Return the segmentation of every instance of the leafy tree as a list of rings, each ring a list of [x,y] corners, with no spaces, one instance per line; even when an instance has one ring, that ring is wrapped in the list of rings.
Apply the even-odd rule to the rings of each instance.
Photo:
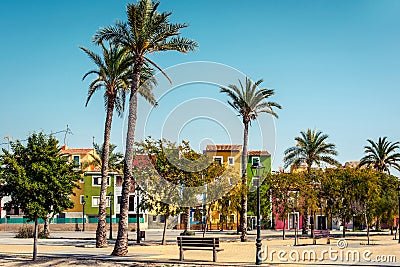
[[[143,143],[137,143],[136,150],[137,154],[148,155],[147,163],[142,164],[133,170],[134,178],[145,188],[147,199],[146,208],[165,216],[165,220],[170,216],[176,215],[180,212],[184,212],[188,216],[188,209],[190,210],[190,203],[198,203],[199,199],[204,193],[204,185],[209,183],[207,192],[213,188],[216,192],[218,182],[216,182],[225,170],[224,166],[222,166],[208,158],[192,150],[188,142],[183,141],[179,146],[176,144],[166,140],[154,140],[147,138]],[[166,222],[165,222],[162,243],[165,244],[165,236]],[[187,232],[189,220],[186,221],[185,232]],[[218,187],[219,193],[223,192],[224,188]],[[207,195],[208,199],[212,196]]]
[[[146,62],[158,69],[166,76],[165,72],[154,62],[147,57],[148,54],[164,51],[176,51],[185,53],[194,50],[197,46],[196,42],[185,38],[180,37],[180,30],[187,27],[187,24],[175,24],[169,22],[169,18],[172,13],[168,12],[159,13],[157,10],[159,3],[151,0],[140,0],[135,4],[128,4],[127,9],[128,23],[117,22],[115,26],[110,26],[105,28],[101,28],[94,37],[95,42],[100,43],[104,40],[112,40],[121,45],[133,56],[133,66],[129,106],[128,125],[124,167],[124,176],[121,201],[121,217],[119,223],[117,240],[112,254],[118,256],[126,255],[128,251],[128,242],[127,238],[128,228],[128,200],[132,174],[131,174],[134,151],[134,136],[136,125],[138,92],[140,85],[141,71]]]
[[[279,219],[283,221],[284,225],[283,230],[283,239],[285,239],[285,229],[286,219],[289,213],[294,209],[298,209],[301,202],[299,199],[299,190],[301,193],[301,180],[304,176],[300,173],[281,173],[277,174],[268,174],[265,180],[270,186],[272,196],[273,200],[273,205],[277,214]]]
[[[387,137],[380,138],[380,136],[377,143],[369,139],[367,140],[370,144],[369,146],[365,146],[365,155],[360,161],[359,167],[366,166],[371,166],[375,169],[382,172],[386,172],[390,174],[390,167],[393,167],[400,171],[400,163],[399,165],[400,157],[400,153],[395,152],[400,148],[400,142],[394,142],[394,143],[387,141]]]
[[[262,224],[268,227],[272,223],[268,221],[269,216],[272,212],[271,208],[270,197],[271,196],[270,191],[270,187],[269,183],[265,180],[264,179],[260,187],[260,214],[262,218]],[[248,206],[249,214],[254,215],[258,214],[257,213],[257,192],[256,190],[248,193]]]
[[[302,131],[300,132],[301,136],[295,138],[296,145],[287,149],[284,153],[285,155],[284,160],[285,164],[285,168],[291,165],[297,167],[302,164],[306,164],[307,170],[308,175],[309,173],[309,181],[312,182],[311,169],[314,164],[318,166],[322,163],[327,163],[336,166],[340,165],[339,162],[332,157],[337,155],[336,146],[332,143],[327,143],[326,141],[329,136],[319,131],[308,129],[306,132]],[[306,207],[304,211],[303,222],[302,234],[308,234],[308,208]]]
[[[61,155],[57,140],[52,136],[47,136],[42,133],[35,133],[28,137],[27,144],[25,147],[19,140],[11,143],[11,151],[3,150],[4,155],[1,155],[0,165],[2,166],[2,183],[0,187],[0,196],[11,196],[11,200],[5,204],[6,210],[16,206],[20,208],[27,217],[35,222],[34,231],[33,260],[37,259],[38,219],[46,219],[48,214],[57,214],[66,209],[73,207],[70,197],[76,187],[76,183],[80,178],[80,174],[74,171],[72,165],[68,163],[67,157]]]
[[[241,158],[242,170],[242,187],[247,189],[247,160],[248,156],[247,152],[248,148],[248,130],[252,120],[255,120],[260,113],[267,113],[277,118],[279,116],[275,113],[274,108],[280,109],[282,107],[277,103],[268,101],[268,99],[274,95],[274,89],[258,88],[263,81],[262,79],[254,83],[248,78],[246,78],[244,86],[239,79],[239,86],[232,84],[227,87],[222,87],[220,91],[227,94],[229,99],[227,103],[238,112],[242,119],[244,129],[242,159]],[[241,241],[244,242],[247,240],[247,191],[243,195],[241,206],[241,228],[242,232],[241,237]]]

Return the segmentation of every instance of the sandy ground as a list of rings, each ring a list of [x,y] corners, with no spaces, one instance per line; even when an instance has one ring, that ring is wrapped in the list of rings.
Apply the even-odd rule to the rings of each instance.
[[[249,266],[254,265],[256,250],[254,242],[221,242],[221,247],[225,250],[218,253],[218,263],[212,263],[212,251],[185,251],[185,260],[184,264],[178,261],[179,252],[176,244],[171,244],[164,246],[144,242],[144,245],[133,245],[129,247],[129,253],[127,257],[114,257],[110,256],[113,247],[98,249],[91,246],[76,246],[63,240],[58,239],[39,242],[38,253],[38,262],[31,262],[32,246],[29,240],[24,240],[25,244],[21,244],[22,241],[9,237],[1,238],[0,251],[0,266],[67,266],[71,265],[80,266],[204,266],[224,265],[229,266]],[[371,238],[371,244],[367,245],[366,236],[354,236],[343,239],[332,239],[330,244],[326,244],[327,239],[317,239],[317,245],[313,245],[310,238],[299,238],[299,246],[294,246],[294,238],[283,240],[276,237],[266,238],[262,241],[263,259],[263,266],[380,266],[400,266],[400,244],[389,235],[376,235]]]

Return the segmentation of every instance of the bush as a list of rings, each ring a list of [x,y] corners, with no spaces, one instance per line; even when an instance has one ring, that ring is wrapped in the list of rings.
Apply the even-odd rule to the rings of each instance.
[[[32,226],[24,225],[18,229],[18,232],[16,236],[14,237],[19,238],[33,238],[33,228]]]
[[[24,225],[18,229],[18,232],[15,237],[18,238],[33,238],[33,226]],[[38,234],[38,238],[41,239],[45,239],[49,237],[44,231],[40,231],[40,228],[38,227],[39,232]]]
[[[180,236],[195,236],[195,232],[185,231],[184,230],[181,234],[180,232]]]

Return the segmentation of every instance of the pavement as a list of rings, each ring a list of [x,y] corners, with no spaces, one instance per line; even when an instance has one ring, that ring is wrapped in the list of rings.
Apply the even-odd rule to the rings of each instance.
[[[185,259],[183,263],[179,261],[179,252],[175,237],[182,231],[172,230],[167,231],[167,245],[160,245],[162,230],[146,230],[146,238],[140,245],[135,243],[136,232],[129,233],[129,252],[127,257],[118,257],[110,256],[113,248],[114,241],[110,241],[107,248],[95,248],[95,232],[51,232],[51,239],[39,239],[38,244],[38,266],[63,266],[70,265],[85,266],[89,265],[110,266],[181,266],[185,265],[194,266],[254,266],[256,254],[255,239],[255,231],[249,233],[249,242],[239,242],[239,236],[233,232],[207,232],[206,236],[220,237],[222,251],[218,253],[218,263],[212,262],[212,251],[184,251]],[[294,237],[292,232],[288,232],[286,240],[282,240],[282,231],[262,230],[262,252],[261,257],[264,266],[400,266],[400,244],[388,232],[372,235],[368,246],[365,233],[357,233],[347,234],[346,239],[339,238],[339,232],[333,232],[334,237],[328,245],[327,238],[317,239],[317,245],[313,245],[312,238],[299,238],[298,245],[294,247]],[[32,254],[33,239],[14,239],[15,233],[0,232],[0,266],[22,266],[27,265]],[[202,232],[196,232],[196,236],[201,236]]]

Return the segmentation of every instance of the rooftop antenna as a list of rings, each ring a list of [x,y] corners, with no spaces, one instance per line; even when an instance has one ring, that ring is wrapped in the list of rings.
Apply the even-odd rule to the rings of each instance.
[[[67,146],[68,146],[68,134],[73,134],[68,125],[67,126],[67,127],[65,131],[64,141],[64,145]]]

